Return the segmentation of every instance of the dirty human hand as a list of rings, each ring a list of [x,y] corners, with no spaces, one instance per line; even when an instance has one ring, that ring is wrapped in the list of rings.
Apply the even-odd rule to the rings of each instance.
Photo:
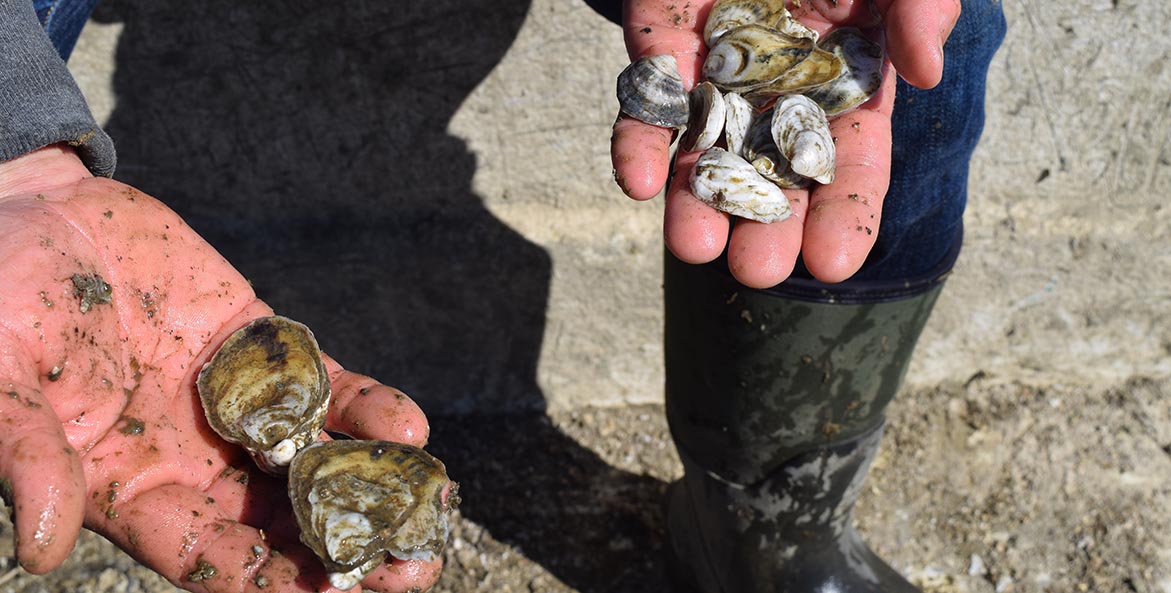
[[[837,173],[834,183],[809,190],[784,190],[793,207],[793,217],[768,225],[738,218],[733,228],[730,216],[705,205],[691,194],[688,179],[700,152],[680,153],[666,196],[664,231],[667,246],[678,259],[692,264],[713,261],[727,246],[729,268],[734,277],[747,286],[761,288],[775,285],[790,276],[799,252],[812,275],[823,282],[844,281],[860,268],[874,244],[890,177],[891,121],[895,87],[894,70],[911,84],[924,89],[937,85],[942,77],[943,44],[960,15],[960,0],[807,0],[790,2],[790,13],[823,35],[837,26],[857,26],[885,46],[884,84],[877,94],[860,108],[830,121],[837,148]],[[631,59],[660,54],[674,54],[687,90],[696,84],[707,51],[703,42],[703,27],[714,0],[626,0],[623,18],[626,45]],[[611,150],[617,183],[628,196],[639,201],[652,198],[662,189],[668,177],[672,132],[622,115],[614,125]]]
[[[40,574],[59,566],[72,549],[81,525],[98,532],[179,587],[195,591],[260,591],[271,593],[331,590],[320,561],[301,545],[283,480],[259,473],[243,450],[225,442],[208,427],[195,388],[195,376],[221,341],[251,319],[272,314],[240,274],[167,207],[133,188],[107,179],[92,177],[71,149],[54,145],[0,164],[0,483],[15,514],[18,562],[28,571]],[[422,446],[428,438],[428,423],[416,405],[393,389],[347,371],[326,358],[334,395],[326,428],[361,438],[391,440]],[[362,582],[366,590],[397,592],[429,588],[439,576],[441,561],[384,564]]]

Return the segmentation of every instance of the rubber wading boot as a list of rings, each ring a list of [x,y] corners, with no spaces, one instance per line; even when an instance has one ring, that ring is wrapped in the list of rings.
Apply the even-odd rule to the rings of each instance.
[[[885,409],[899,388],[915,344],[941,290],[944,273],[910,282],[829,293],[809,280],[803,287],[789,282],[768,291],[751,290],[735,282],[721,262],[700,266],[684,264],[668,254],[665,266],[666,322],[666,410],[672,434],[685,468],[685,477],[671,486],[667,500],[668,574],[681,589],[704,593],[857,592],[910,593],[919,591],[863,544],[852,525],[852,510],[881,438]]]

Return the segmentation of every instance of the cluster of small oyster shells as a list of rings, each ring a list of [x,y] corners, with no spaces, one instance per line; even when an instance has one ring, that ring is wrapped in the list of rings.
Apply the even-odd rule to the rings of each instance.
[[[222,438],[245,448],[260,468],[274,475],[288,474],[288,490],[303,542],[319,556],[328,571],[331,584],[338,589],[350,590],[390,555],[402,559],[436,560],[448,537],[447,515],[451,507],[442,499],[449,482],[443,463],[418,447],[384,441],[352,440],[315,442],[323,430],[330,400],[330,384],[320,349],[308,327],[282,316],[258,318],[229,336],[198,375],[197,386],[208,423]]]
[[[827,120],[865,103],[881,86],[882,49],[855,29],[842,28],[821,39],[789,14],[783,0],[717,0],[705,25],[704,38],[709,50],[703,66],[703,80],[689,92],[685,91],[673,55],[646,56],[632,63],[618,76],[618,97],[623,113],[652,125],[687,130],[680,138],[680,150],[702,152],[689,182],[694,196],[720,211],[766,223],[784,220],[793,212],[781,188],[803,188],[814,182],[825,184],[833,182],[837,155]],[[715,146],[723,139],[724,147]]]

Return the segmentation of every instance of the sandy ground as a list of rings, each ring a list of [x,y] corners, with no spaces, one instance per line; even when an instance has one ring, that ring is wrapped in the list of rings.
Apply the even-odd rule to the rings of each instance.
[[[1138,380],[1106,390],[983,383],[978,377],[970,382],[904,394],[892,407],[886,438],[857,511],[858,524],[876,550],[927,592],[1171,592],[1171,411],[1166,404],[1171,381]],[[434,418],[434,452],[447,461],[453,477],[461,482],[464,503],[446,554],[447,568],[436,590],[443,593],[500,592],[634,592],[668,590],[659,562],[663,536],[659,500],[668,482],[681,472],[659,405],[580,410],[552,417],[535,414]],[[89,593],[165,592],[174,588],[95,535],[86,533],[65,567],[40,578],[12,569],[11,524],[0,524],[0,591],[15,593],[82,591]]]

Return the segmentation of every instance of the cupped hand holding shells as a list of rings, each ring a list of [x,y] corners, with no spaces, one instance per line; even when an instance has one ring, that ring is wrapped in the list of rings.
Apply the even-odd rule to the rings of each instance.
[[[789,13],[822,36],[838,27],[857,27],[885,47],[882,86],[876,94],[859,108],[830,120],[830,131],[836,142],[837,166],[835,181],[809,189],[785,189],[793,212],[789,218],[769,224],[740,219],[732,226],[731,215],[715,210],[695,197],[688,182],[701,152],[679,152],[666,196],[664,234],[667,246],[676,257],[690,263],[709,263],[727,248],[729,270],[744,285],[763,288],[777,284],[789,276],[800,253],[812,275],[825,282],[838,282],[851,276],[861,267],[874,243],[889,182],[891,145],[891,115],[894,103],[894,71],[911,84],[925,89],[937,85],[943,73],[943,44],[960,14],[960,0],[805,0],[788,3]],[[715,0],[626,0],[624,8],[624,33],[630,59],[663,54],[673,55],[686,90],[698,83],[708,48],[704,41],[704,28]],[[615,125],[610,149],[617,183],[632,199],[647,200],[660,193],[667,181],[673,130],[620,115]]]
[[[81,525],[97,531],[178,586],[194,591],[332,591],[320,561],[301,544],[284,480],[259,472],[242,449],[224,441],[208,425],[195,388],[196,375],[226,337],[252,319],[273,314],[254,294],[246,279],[163,204],[124,184],[91,177],[70,148],[48,147],[0,165],[0,487],[15,512],[18,560],[29,572],[44,573],[59,565],[71,551]],[[360,438],[385,440],[422,446],[428,438],[428,423],[419,408],[399,391],[346,371],[326,356],[325,365],[333,393],[325,427]],[[441,560],[385,563],[362,581],[366,590],[394,592],[429,588],[438,578]]]

